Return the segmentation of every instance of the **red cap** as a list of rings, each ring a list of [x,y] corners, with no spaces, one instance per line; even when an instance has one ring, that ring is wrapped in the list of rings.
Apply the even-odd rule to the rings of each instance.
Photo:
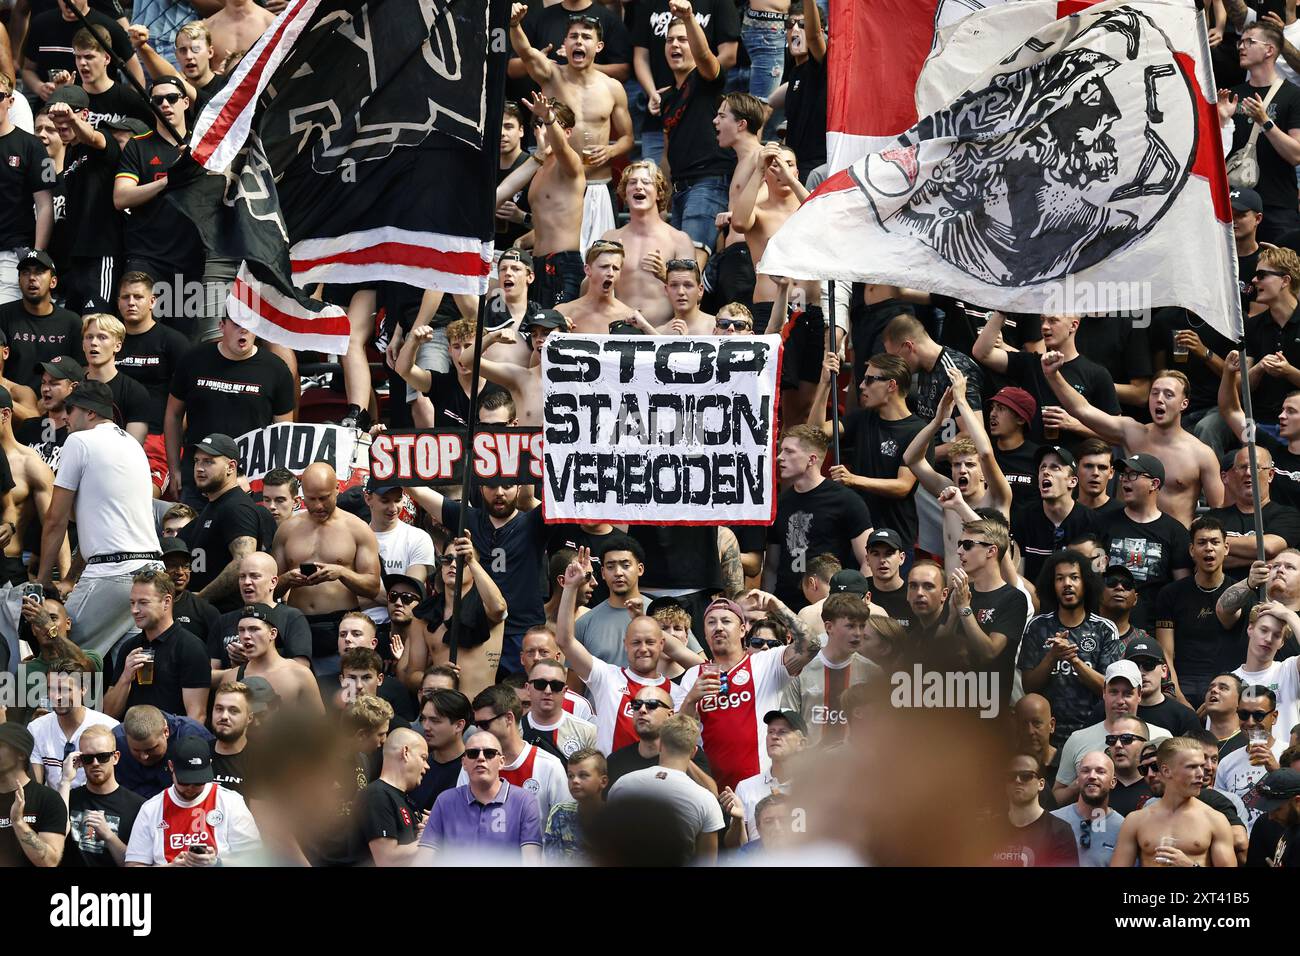
[[[990,401],[999,403],[1010,409],[1014,413],[1027,425],[1031,422],[1037,410],[1037,403],[1034,397],[1026,390],[1016,387],[1004,387],[991,397]]]

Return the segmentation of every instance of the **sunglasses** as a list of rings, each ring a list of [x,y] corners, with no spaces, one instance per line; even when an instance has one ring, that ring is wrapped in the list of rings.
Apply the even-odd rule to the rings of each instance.
[[[716,327],[724,329],[743,329],[747,330],[752,328],[752,322],[741,319],[716,319],[715,322]]]
[[[1263,269],[1258,269],[1254,274],[1253,278],[1259,279],[1258,278],[1267,276],[1282,277],[1286,276],[1288,274],[1278,271]]]
[[[388,598],[391,603],[406,604],[413,604],[419,601],[418,595],[408,592],[390,592]]]
[[[571,14],[568,19],[568,23],[572,24],[577,23],[593,27],[599,26],[600,21],[594,16],[583,14]]]
[[[474,725],[483,730],[485,730],[496,720],[501,718],[504,714],[496,714],[484,720],[475,720]]]
[[[93,754],[89,753],[81,753],[80,758],[83,765],[95,763],[100,764],[108,764],[116,754],[116,751]]]
[[[169,93],[152,96],[151,101],[154,105],[173,104],[177,103],[182,97],[182,93]]]
[[[443,555],[438,560],[440,565],[445,567],[453,564],[456,560],[456,555]]]
[[[993,547],[994,545],[988,542],[969,539],[962,539],[957,542],[958,546],[961,550],[971,550],[977,547]]]
[[[759,649],[769,649],[784,646],[782,642],[774,639],[755,638],[751,637],[746,642],[750,648]]]
[[[531,687],[540,692],[548,690],[553,693],[560,693],[566,686],[565,681],[557,680],[533,679],[528,682]]]
[[[1109,734],[1105,736],[1105,743],[1107,747],[1114,746],[1117,742],[1124,746],[1130,746],[1133,742],[1138,741],[1146,742],[1148,738],[1135,734],[1127,733],[1121,734]]]
[[[500,755],[500,750],[493,748],[466,748],[464,752],[464,756],[472,760],[477,760],[481,756],[486,759],[490,760],[495,758]]]
[[[1104,580],[1105,587],[1110,588],[1118,588],[1127,591],[1135,589],[1135,585],[1131,582],[1125,579],[1117,577],[1112,577]]]
[[[1257,723],[1261,723],[1269,716],[1271,712],[1240,709],[1237,712],[1238,720],[1244,723],[1250,722],[1252,719]]]
[[[670,705],[660,701],[654,700],[631,700],[628,705],[633,711],[638,711],[644,708],[651,712],[661,708],[669,708]]]
[[[865,383],[876,383],[892,381],[893,379],[887,376],[865,374],[862,381]]]
[[[1009,771],[1007,774],[1007,781],[1012,782],[1025,783],[1039,778],[1039,773],[1032,771],[1025,771]]]
[[[1151,672],[1162,666],[1160,661],[1149,659],[1144,659],[1139,661],[1135,661],[1142,672]]]
[[[1159,772],[1158,771],[1159,766],[1158,761],[1149,761],[1139,765],[1139,769],[1143,775],[1148,775]]]

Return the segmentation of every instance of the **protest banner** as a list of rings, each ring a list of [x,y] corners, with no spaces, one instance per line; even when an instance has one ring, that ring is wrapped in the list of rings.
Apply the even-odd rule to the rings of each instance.
[[[392,485],[413,486],[456,483],[463,481],[465,457],[464,430],[446,428],[380,433],[370,446],[370,472],[377,481]],[[540,429],[491,425],[480,425],[474,436],[474,478],[483,483],[504,486],[535,483],[542,475],[541,453],[542,437]]]
[[[317,461],[328,462],[338,475],[340,490],[364,483],[368,473],[369,436],[354,429],[330,424],[279,423],[245,433],[237,438],[242,469],[248,479],[252,492],[260,493],[264,474],[277,468],[285,468],[299,477],[308,466]]]
[[[547,338],[543,353],[545,493],[546,521],[705,525],[771,523],[776,509],[775,454],[781,337],[777,336],[717,336],[665,337],[553,334]]]

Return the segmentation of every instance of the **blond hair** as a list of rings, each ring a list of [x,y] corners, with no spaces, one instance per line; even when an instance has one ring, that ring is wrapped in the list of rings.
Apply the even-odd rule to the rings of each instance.
[[[638,170],[647,170],[652,172],[652,177],[657,196],[656,200],[658,209],[661,214],[667,212],[671,199],[666,178],[658,164],[648,160],[639,160],[631,163],[623,170],[617,189],[617,195],[625,207],[628,203],[627,196],[627,187],[631,176]]]
[[[390,703],[376,696],[370,695],[361,695],[347,705],[343,713],[343,725],[351,732],[374,732],[388,727],[394,715],[394,710]]]
[[[84,316],[82,320],[82,336],[86,335],[91,324],[96,324],[99,330],[105,332],[120,342],[124,341],[126,333],[125,325],[114,316],[104,313],[92,313]]]
[[[177,30],[174,39],[174,44],[179,44],[179,40],[183,37],[193,40],[202,40],[210,49],[213,45],[210,30],[205,21],[197,20],[186,23]]]
[[[446,329],[446,337],[449,344],[454,343],[473,342],[476,336],[477,321],[473,319],[460,319],[449,324]]]
[[[1293,295],[1300,294],[1300,255],[1288,248],[1278,247],[1265,247],[1260,253],[1258,261],[1261,265],[1266,264],[1272,266],[1286,274],[1290,281],[1290,290]]]

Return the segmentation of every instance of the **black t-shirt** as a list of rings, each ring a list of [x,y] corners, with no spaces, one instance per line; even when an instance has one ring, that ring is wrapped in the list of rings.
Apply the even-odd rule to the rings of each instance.
[[[5,364],[6,377],[39,391],[42,374],[41,364],[61,354],[84,363],[81,344],[81,322],[75,314],[56,305],[49,315],[35,316],[23,308],[23,301],[19,299],[0,306],[0,328],[9,342],[10,354]]]
[[[168,714],[183,715],[187,714],[182,693],[183,689],[211,688],[210,662],[203,646],[195,636],[178,625],[174,625],[152,642],[147,640],[142,632],[125,641],[119,653],[104,664],[108,672],[106,683],[111,686],[120,679],[123,663],[133,649],[148,646],[155,650],[154,677],[152,684],[143,685],[134,679],[127,700],[127,708],[143,704],[153,705]]]
[[[57,7],[37,15],[34,8],[23,48],[23,57],[32,61],[41,80],[48,81],[50,70],[61,69],[66,70],[76,77],[77,73],[72,44],[73,36],[83,28],[79,21],[66,21]],[[113,51],[125,64],[136,55],[125,30],[115,19],[122,9],[118,6],[119,13],[109,16],[97,9],[89,9],[84,17],[91,26],[101,25],[108,30]]]
[[[1294,547],[1300,544],[1300,511],[1270,499],[1269,503],[1262,506],[1261,511],[1265,534],[1278,535],[1285,540],[1287,547]],[[1243,512],[1235,506],[1210,510],[1207,516],[1223,523],[1227,537],[1254,536],[1254,511]]]
[[[429,389],[426,393],[434,407],[435,415],[435,427],[444,428],[466,428],[470,407],[470,400],[467,391],[461,386],[457,373],[453,369],[447,372],[430,372],[431,382]],[[481,378],[482,387],[479,393],[479,401],[491,394],[507,391],[500,386]]]
[[[149,394],[141,385],[128,375],[119,370],[106,384],[113,397],[113,402],[121,414],[124,423],[148,423],[150,414],[150,401]]]
[[[1040,498],[1035,498],[1023,506],[1013,509],[1010,523],[1011,535],[1020,547],[1024,562],[1024,577],[1030,581],[1036,581],[1045,560],[1053,551],[1064,548],[1085,533],[1099,531],[1099,517],[1090,509],[1076,502],[1059,527],[1053,524],[1044,511]]]
[[[662,94],[661,113],[667,142],[666,153],[675,184],[684,184],[707,177],[732,175],[736,161],[734,153],[719,146],[713,122],[725,90],[725,70],[712,80],[705,79],[694,69],[685,79],[680,87],[674,86]]]
[[[100,12],[115,20],[126,16],[123,6],[116,0],[89,0],[88,5],[92,11]],[[50,11],[59,12],[57,0],[29,0],[30,15],[34,17]]]
[[[1300,456],[1290,451],[1288,444],[1275,438],[1270,434],[1262,430],[1256,432],[1256,439],[1259,445],[1268,449],[1273,456],[1274,464],[1274,476],[1269,490],[1271,500],[1293,508],[1300,508]],[[1272,531],[1266,520],[1266,531]]]
[[[1120,411],[1112,377],[1106,369],[1081,354],[1061,367],[1060,375],[1095,408],[1117,416]],[[1036,353],[1020,351],[1007,353],[1007,376],[1031,393],[1037,401],[1037,408],[1029,433],[1031,439],[1040,444],[1044,442],[1042,430],[1042,410],[1044,406],[1059,406],[1060,402],[1046,381],[1041,368],[1042,356]]]
[[[479,647],[491,637],[492,624],[487,617],[482,600],[475,588],[471,587],[462,597],[459,616],[460,626],[457,641],[459,647],[470,648]],[[447,601],[443,595],[434,594],[417,609],[416,615],[426,623],[431,633],[436,633],[439,628],[446,627],[442,640],[444,644],[449,644],[454,603]]]
[[[769,532],[768,543],[781,548],[774,594],[795,611],[807,605],[799,585],[809,560],[824,553],[834,554],[845,568],[856,568],[859,563],[853,552],[852,541],[872,526],[872,516],[862,498],[842,485],[825,479],[809,492],[799,492],[792,488],[779,495],[776,518]]]
[[[88,122],[95,130],[100,130],[102,124],[109,121],[118,121],[128,118],[134,118],[149,126],[153,125],[154,117],[149,107],[142,98],[133,88],[121,83],[114,83],[106,91],[99,93],[87,93],[90,104]]]
[[[1140,779],[1132,784],[1126,785],[1116,780],[1114,789],[1110,792],[1109,807],[1124,816],[1134,812],[1148,799],[1153,795],[1145,779]]]
[[[57,475],[60,451],[68,435],[68,427],[55,428],[49,418],[27,420],[15,430],[15,436],[18,441],[32,448]]]
[[[647,758],[641,755],[637,743],[632,743],[614,751],[607,757],[608,787],[612,787],[618,779],[632,772],[659,765],[659,754]],[[711,767],[701,747],[697,749],[692,761],[704,774],[712,776]]]
[[[503,219],[495,219],[495,243],[497,249],[509,249],[520,236],[530,231],[526,225]],[[522,165],[531,161],[530,154],[523,149],[520,154],[508,168],[497,168],[497,185]],[[522,211],[531,212],[527,197],[528,188],[524,187],[510,198]],[[489,302],[489,307],[500,308],[504,300],[493,297]],[[485,326],[485,328],[491,328],[496,326]]]
[[[41,141],[30,133],[16,127],[0,138],[0,196],[5,198],[0,204],[0,249],[14,249],[20,247],[30,247],[35,244],[36,228],[34,197],[37,192],[53,190],[54,169]]]
[[[861,477],[894,480],[903,464],[903,454],[919,432],[925,428],[928,420],[914,414],[895,421],[886,420],[874,411],[861,410],[850,414],[843,421],[843,443],[851,449],[846,458],[852,472]],[[893,529],[899,533],[905,546],[910,548],[917,536],[918,524],[914,495],[915,487],[903,499],[862,491],[858,492],[866,503],[875,526]]]
[[[228,81],[230,75],[224,74],[214,74],[212,79],[204,86],[196,89],[196,97],[187,116],[187,128],[192,129],[198,116],[216,94],[222,90]]]
[[[569,29],[569,18],[576,15],[591,16],[600,22],[604,46],[596,56],[595,63],[602,65],[627,64],[631,62],[631,37],[620,17],[601,4],[594,2],[579,10],[567,10],[561,3],[539,8],[535,5],[523,22],[524,30],[534,48],[540,50],[549,45],[555,46],[551,56],[556,62],[564,62],[556,56],[556,52],[561,50]]]
[[[358,796],[354,815],[358,828],[361,856],[369,854],[368,843],[376,839],[394,839],[400,845],[409,845],[418,839],[417,811],[408,795],[382,780],[375,780]]]
[[[1132,625],[1148,631],[1153,630],[1155,618],[1155,601],[1160,589],[1173,580],[1173,572],[1193,567],[1190,551],[1190,538],[1187,528],[1174,518],[1162,513],[1153,521],[1138,524],[1122,510],[1105,519],[1102,535],[1110,541],[1108,565],[1123,564],[1132,574],[1136,583],[1138,599],[1130,618]]]
[[[173,606],[173,617],[174,621],[195,635],[206,646],[213,633],[218,629],[220,616],[216,608],[210,603],[188,589],[175,595]]]
[[[1245,343],[1248,354],[1254,359],[1281,351],[1291,365],[1300,367],[1300,306],[1280,328],[1268,311],[1245,319]],[[1283,377],[1264,374],[1257,387],[1252,387],[1251,394],[1254,416],[1258,422],[1276,422],[1284,399],[1295,387]]]
[[[70,790],[68,803],[71,828],[66,841],[63,866],[110,867],[117,866],[104,841],[93,829],[89,829],[85,821],[88,812],[101,810],[111,831],[125,844],[129,844],[132,829],[137,815],[146,799],[123,786],[119,786],[109,794],[94,794],[84,785]]]
[[[645,552],[645,570],[640,580],[640,587],[645,590],[710,589],[722,590],[721,564],[718,555],[717,529],[711,526],[630,525],[627,533],[641,544]]]
[[[871,591],[871,601],[885,610],[888,616],[907,628],[912,612],[907,600],[907,588],[905,583],[893,591],[886,591],[877,587],[873,579]]]
[[[1013,585],[1005,584],[986,593],[971,588],[971,605],[974,617],[986,635],[1000,633],[1006,636],[1006,646],[993,660],[978,666],[973,666],[972,670],[990,673],[996,676],[997,683],[993,685],[1000,696],[1003,708],[1008,707],[1013,688],[1014,666],[1030,611],[1028,597]]]
[[[67,148],[62,176],[67,205],[66,230],[68,255],[74,257],[120,256],[124,249],[122,216],[114,206],[112,196],[115,177],[121,163],[121,149],[111,134],[105,133],[104,149],[92,149],[89,145],[78,143]],[[73,307],[81,308],[84,303],[76,302]]]
[[[189,546],[193,558],[190,588],[196,593],[200,592],[220,574],[233,558],[230,548],[233,541],[241,537],[252,537],[260,550],[268,544],[262,540],[262,524],[257,512],[263,511],[242,488],[235,486],[215,500],[210,501],[199,516],[181,529],[179,537]],[[218,602],[218,610],[229,611],[244,603],[237,593]]]
[[[1006,835],[1001,848],[994,854],[994,865],[1012,867],[1053,867],[1078,865],[1078,847],[1070,824],[1044,811],[1034,822],[1023,827],[1016,827],[1004,818],[1002,824]]]
[[[161,194],[144,204],[131,208],[126,216],[125,235],[126,255],[132,259],[143,259],[181,274],[191,274],[201,269],[204,261],[204,249],[195,224]],[[123,151],[117,178],[143,185],[166,178],[167,172],[179,155],[178,149],[152,130],[128,141]],[[155,280],[172,277],[154,275]]]
[[[1185,362],[1175,362],[1173,356],[1174,337],[1178,331],[1189,329],[1195,332],[1210,352],[1220,357],[1237,348],[1235,344],[1198,317],[1179,307],[1156,310],[1150,335],[1152,348],[1165,354],[1167,367],[1183,372],[1189,378],[1190,390],[1188,412],[1217,407],[1220,377],[1212,372],[1205,363],[1189,354]],[[1239,261],[1243,284],[1249,284],[1258,253]]]
[[[25,801],[24,819],[36,833],[64,833],[67,823],[67,810],[59,794],[55,790],[30,780],[23,788]],[[12,819],[13,791],[0,793],[0,868],[20,867],[25,868],[34,866],[23,851],[14,830]]]
[[[1081,320],[1076,336],[1076,346],[1079,352],[1110,372],[1115,382],[1126,384],[1134,379],[1149,377],[1153,374],[1152,358],[1146,326],[1136,326],[1130,316],[1088,316]]]
[[[967,399],[972,408],[980,408],[982,404],[982,390],[984,378],[984,369],[968,354],[944,346],[931,370],[918,369],[913,378],[913,384],[908,397],[908,403],[927,424],[933,419],[944,395],[951,383],[946,371],[948,364],[954,366],[967,377]]]
[[[249,778],[250,771],[253,761],[249,746],[246,745],[239,753],[226,755],[220,754],[213,750],[212,761],[215,781],[223,787],[238,793],[247,798],[255,793],[255,786]]]
[[[1196,712],[1167,694],[1159,705],[1138,705],[1138,716],[1148,723],[1168,730],[1172,736],[1182,736],[1193,733],[1203,728],[1203,721],[1197,719]]]
[[[1039,446],[1027,440],[1016,448],[1008,450],[1001,450],[994,444],[994,458],[1011,488],[1013,507],[1041,500],[1037,487],[1037,470],[1035,464],[1035,457]]]
[[[184,335],[156,321],[151,328],[141,333],[127,335],[117,359],[117,367],[141,385],[146,391],[149,398],[149,415],[148,420],[150,434],[161,434],[169,387],[180,362],[191,346]]]
[[[634,46],[648,49],[651,71],[656,89],[672,85],[674,77],[665,57],[664,50],[668,27],[673,17],[669,11],[668,0],[638,0],[632,20],[632,41]],[[740,20],[736,4],[731,0],[699,0],[691,5],[696,19],[702,28],[710,48],[716,54],[721,44],[740,41]],[[657,130],[661,128],[659,117],[647,116],[646,129]]]
[[[787,74],[787,91],[785,105],[787,121],[786,143],[794,149],[801,169],[810,170],[827,162],[826,139],[827,117],[827,67],[824,59],[819,62],[809,54],[804,63],[795,65]]]
[[[312,656],[312,636],[307,620],[300,610],[285,603],[274,604],[269,615],[271,625],[277,629],[276,647],[282,657],[291,658],[302,657],[310,660]],[[221,662],[221,668],[229,668],[231,663],[227,649],[230,644],[238,640],[238,625],[242,611],[241,607],[220,616],[216,628],[210,633],[207,643],[207,651],[210,658]]]
[[[1259,168],[1259,181],[1255,188],[1259,194],[1266,213],[1269,208],[1283,208],[1295,212],[1298,198],[1295,166],[1281,157],[1271,143],[1267,134],[1261,130],[1255,142]],[[1300,88],[1288,81],[1283,81],[1267,110],[1268,117],[1276,123],[1282,133],[1289,134],[1291,130],[1300,129]],[[1234,121],[1234,131],[1231,150],[1235,152],[1245,146],[1254,124],[1240,103]],[[1269,86],[1256,87],[1247,82],[1232,87],[1232,92],[1244,99],[1257,95],[1262,101],[1269,96]]]
[[[427,770],[419,785],[409,796],[410,803],[422,812],[430,811],[439,794],[447,790],[455,788],[463,767],[462,758],[458,756],[447,762],[435,761],[431,752]]]
[[[593,565],[598,564],[605,539],[620,533],[614,528],[606,535],[596,535],[586,531],[577,523],[557,523],[547,525],[547,535],[546,550],[549,558],[559,550],[567,548],[575,551],[581,547],[587,547],[591,552]],[[587,606],[594,607],[608,598],[609,592],[598,567],[595,571],[595,590]]]
[[[186,355],[172,380],[170,394],[185,402],[187,422],[183,443],[187,450],[210,433],[220,433],[236,437],[271,424],[275,416],[288,414],[294,410],[293,379],[285,363],[265,347],[259,347],[255,355],[243,360],[231,360],[221,355],[217,341],[197,346]]]
[[[1213,676],[1240,665],[1243,654],[1236,649],[1236,634],[1220,624],[1215,613],[1216,602],[1232,582],[1227,578],[1215,589],[1207,591],[1197,585],[1194,575],[1165,585],[1158,593],[1155,604],[1155,628],[1172,628],[1174,637],[1174,665],[1182,689],[1187,695],[1190,685],[1203,694]],[[1202,701],[1189,697],[1189,701],[1198,707]]]

